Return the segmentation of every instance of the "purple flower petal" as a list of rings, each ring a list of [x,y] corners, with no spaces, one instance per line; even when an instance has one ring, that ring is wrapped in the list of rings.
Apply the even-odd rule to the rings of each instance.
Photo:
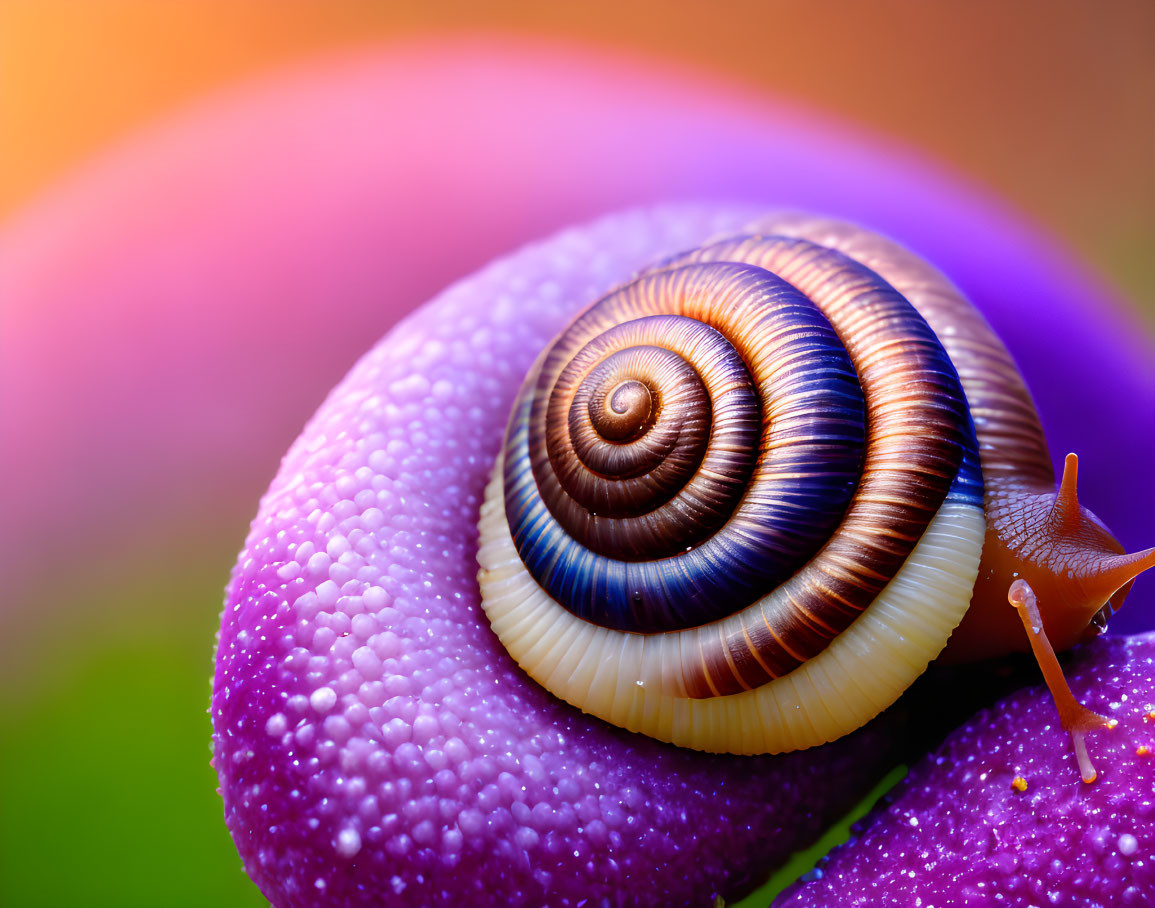
[[[888,798],[888,806],[867,818],[853,838],[775,902],[775,906],[944,906],[963,905],[1038,906],[1151,905],[1155,892],[1155,728],[1155,634],[1101,639],[1079,650],[1067,672],[1073,691],[1087,706],[1118,721],[1117,727],[1088,735],[1088,746],[1100,775],[1090,786],[1081,781],[1069,739],[1059,726],[1054,704],[1044,686],[1026,689],[977,714],[916,767]]]
[[[680,751],[606,726],[551,698],[520,672],[500,647],[478,611],[475,516],[514,394],[533,358],[572,314],[637,269],[722,231],[733,231],[754,214],[751,208],[682,206],[610,217],[500,260],[415,313],[368,353],[331,395],[289,453],[263,503],[229,589],[218,652],[213,704],[215,754],[229,827],[250,875],[276,905],[377,904],[384,894],[413,905],[466,904],[697,903],[742,891],[849,805],[888,764],[888,737],[875,727],[821,750],[775,758],[737,758]],[[990,289],[978,299],[999,308],[1000,293]],[[1073,309],[1054,323],[1073,326],[1081,320]]]
[[[844,812],[889,762],[885,735],[872,728],[817,751],[772,758],[717,756],[682,750],[610,727],[554,699],[520,671],[499,645],[479,609],[475,562],[478,506],[516,389],[533,358],[572,313],[641,266],[743,222],[749,210],[681,208],[611,217],[505,259],[450,290],[400,325],[337,387],[288,455],[263,503],[227,594],[213,696],[214,749],[228,824],[250,875],[276,905],[380,904],[383,895],[411,905],[470,904],[707,904],[715,892],[739,892]]]

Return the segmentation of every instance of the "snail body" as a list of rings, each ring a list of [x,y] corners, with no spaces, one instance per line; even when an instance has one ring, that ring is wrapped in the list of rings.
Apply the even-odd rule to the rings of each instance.
[[[1008,352],[980,314],[933,268],[881,236],[841,223],[792,215],[756,222],[747,232],[664,261],[585,310],[540,357],[522,387],[482,510],[479,559],[483,605],[498,635],[520,665],[556,695],[612,723],[687,747],[738,753],[780,752],[823,744],[859,727],[895,700],[941,651],[962,621],[950,658],[981,659],[1027,647],[1027,637],[1005,599],[1011,582],[1024,577],[1039,592],[1047,632],[1061,649],[1089,636],[1121,602],[1134,575],[1155,561],[1155,549],[1129,556],[1075,497],[1075,461],[1056,492],[1049,450],[1029,393]]]

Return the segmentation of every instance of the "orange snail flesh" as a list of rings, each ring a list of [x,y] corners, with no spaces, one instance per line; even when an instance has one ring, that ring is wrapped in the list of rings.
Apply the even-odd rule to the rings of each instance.
[[[1155,560],[1155,550],[1126,557],[1105,528],[1074,501],[1073,481],[1056,494],[1045,440],[1027,389],[1005,348],[976,310],[933,268],[884,238],[841,223],[792,215],[756,224],[751,234],[717,242],[663,263],[587,308],[540,357],[522,386],[482,509],[479,558],[482,605],[503,644],[530,675],[562,699],[619,726],[694,749],[740,753],[780,752],[814,746],[847,734],[890,705],[947,645],[953,659],[982,658],[1028,647],[1029,642],[1006,598],[1011,582],[1025,578],[1040,594],[1043,626],[1061,648],[1086,636],[1094,618],[1118,606],[1132,577]]]

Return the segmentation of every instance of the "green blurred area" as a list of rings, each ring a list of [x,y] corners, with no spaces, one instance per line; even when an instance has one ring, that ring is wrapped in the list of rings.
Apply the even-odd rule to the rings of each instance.
[[[0,906],[236,906],[268,904],[245,875],[225,828],[214,774],[209,765],[209,652],[216,616],[208,607],[196,634],[172,626],[128,637],[117,636],[72,647],[47,684],[26,688],[22,696],[7,690],[0,715],[4,730],[0,755]]]
[[[907,772],[907,766],[897,766],[890,771],[858,804],[841,819],[833,825],[810,847],[795,853],[787,863],[772,874],[766,882],[747,897],[737,902],[729,904],[728,908],[766,908],[774,897],[801,876],[814,868],[819,859],[836,847],[849,841],[851,827],[867,813],[882,796],[904,778]]]

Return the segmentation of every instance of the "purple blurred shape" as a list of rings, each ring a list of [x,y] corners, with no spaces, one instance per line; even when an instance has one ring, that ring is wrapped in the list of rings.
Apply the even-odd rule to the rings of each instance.
[[[81,592],[71,603],[58,592],[66,582],[86,587],[142,546],[167,540],[178,552],[164,569],[184,573],[190,526],[207,539],[237,531],[275,462],[312,409],[353,360],[403,313],[490,258],[561,225],[623,205],[675,198],[729,198],[827,212],[890,233],[937,263],[979,303],[1019,358],[1048,425],[1056,458],[1073,448],[1083,457],[1081,498],[1133,549],[1153,541],[1137,503],[1155,499],[1155,379],[1151,344],[1086,275],[981,194],[886,143],[701,77],[556,44],[477,39],[425,42],[302,65],[204,103],[114,150],[26,210],[0,231],[4,326],[0,338],[0,495],[12,533],[0,551],[5,640],[25,639],[60,607],[90,608],[97,597]],[[1121,629],[1151,626],[1151,617],[1124,612],[1116,621]]]

